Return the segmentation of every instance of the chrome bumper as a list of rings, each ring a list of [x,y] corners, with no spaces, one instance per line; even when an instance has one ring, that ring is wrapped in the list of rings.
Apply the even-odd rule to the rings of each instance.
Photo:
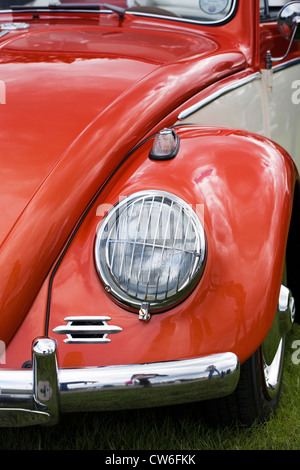
[[[58,369],[56,357],[56,342],[48,338],[39,338],[33,343],[32,354],[33,369],[11,370],[0,370],[0,426],[5,427],[25,426],[38,424],[53,425],[59,422],[60,413],[143,408],[192,402],[221,397],[233,392],[239,379],[240,368],[238,358],[232,353],[217,354],[205,357],[167,362],[74,369]]]

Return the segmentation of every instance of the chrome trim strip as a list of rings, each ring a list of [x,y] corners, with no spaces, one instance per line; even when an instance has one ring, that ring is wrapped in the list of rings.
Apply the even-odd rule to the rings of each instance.
[[[111,340],[105,336],[102,338],[79,338],[77,339],[70,336],[68,336],[68,338],[63,341],[67,344],[106,344],[111,342]]]
[[[263,373],[266,391],[270,398],[272,398],[276,396],[278,392],[278,388],[280,385],[280,379],[282,371],[283,363],[284,342],[284,338],[281,338],[280,342],[277,349],[273,359],[269,365],[265,360],[264,356],[262,353]]]
[[[56,343],[48,338],[40,338],[34,342],[33,355],[33,370],[0,370],[0,427],[23,426],[37,424],[56,424],[61,413],[141,408],[193,402],[225,396],[233,392],[239,380],[240,368],[238,359],[234,353],[222,353],[209,356],[183,360],[155,363],[71,369],[58,369],[56,359]]]
[[[280,377],[282,373],[284,345],[284,337],[290,330],[293,324],[295,313],[295,306],[294,299],[290,290],[282,284],[280,290],[277,309],[272,325],[268,333],[261,346],[261,355],[263,370],[263,376],[265,384],[265,391],[270,398],[274,397],[278,392],[278,387],[280,383]]]
[[[33,7],[35,6],[30,6],[23,8],[20,6],[19,8],[15,8],[11,9],[3,10],[0,11],[0,15],[3,14],[11,14],[22,13],[20,14],[29,13],[45,13],[50,14],[48,13],[54,14],[69,13],[100,14],[109,14],[113,10],[104,9],[100,11],[99,9],[82,9],[78,8],[70,9],[65,8],[65,9],[61,8],[53,9],[46,7],[41,6]],[[1,22],[1,16],[0,19]]]
[[[110,321],[111,319],[111,317],[107,316],[88,316],[81,315],[77,316],[69,316],[64,318],[64,321],[69,322],[77,321],[82,322],[91,322],[96,323]]]
[[[122,331],[122,329],[118,327],[114,326],[102,325],[104,326],[98,325],[89,325],[91,326],[85,325],[80,326],[76,325],[68,325],[64,326],[60,326],[56,327],[53,331],[58,334],[93,334],[109,334],[116,333]]]
[[[286,286],[282,285],[281,286],[279,298],[277,312],[279,319],[280,331],[282,335],[287,334],[290,330],[295,320],[295,311],[296,313],[295,301],[291,291]]]
[[[261,78],[261,72],[257,72],[244,78],[225,86],[219,90],[211,94],[211,95],[195,104],[183,111],[178,115],[178,120],[182,120],[185,119],[209,104],[224,95],[249,83],[253,81]]]

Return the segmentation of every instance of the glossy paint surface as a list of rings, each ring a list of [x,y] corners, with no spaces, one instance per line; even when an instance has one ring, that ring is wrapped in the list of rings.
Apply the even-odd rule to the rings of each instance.
[[[240,360],[245,360],[262,341],[272,322],[278,298],[277,288],[281,279],[288,224],[292,203],[294,172],[292,161],[284,158],[277,148],[250,134],[212,129],[182,128],[180,132],[181,143],[180,151],[175,160],[168,162],[152,162],[148,157],[150,143],[145,144],[123,168],[101,195],[80,227],[54,278],[51,300],[51,315],[48,333],[59,342],[61,367],[74,367],[74,357],[80,357],[82,365],[102,365],[154,361],[163,361],[193,357],[230,350],[237,354]],[[149,322],[140,321],[137,314],[128,312],[114,303],[104,289],[95,271],[93,252],[96,230],[110,204],[116,204],[120,195],[125,196],[142,189],[160,189],[162,185],[170,192],[182,198],[192,206],[204,224],[207,240],[208,258],[203,276],[194,292],[177,307],[164,313],[153,315]],[[74,345],[62,343],[65,336],[54,334],[53,329],[62,323],[64,312],[74,316],[104,314],[111,317],[111,324],[121,327],[123,331],[115,335],[110,335],[111,343],[100,345]],[[213,137],[215,144],[212,150],[210,141]]]
[[[99,29],[94,27],[78,28],[72,26],[48,28],[32,25],[25,34],[13,34],[5,36],[1,49],[1,78],[6,86],[6,104],[2,107],[1,138],[2,170],[0,178],[1,196],[1,209],[0,244],[4,240],[12,226],[28,202],[66,150],[87,126],[94,119],[115,101],[123,93],[135,83],[165,63],[190,54],[196,47],[199,56],[215,51],[218,46],[213,41],[205,40],[199,41],[196,37],[186,38],[182,35],[172,36],[162,33],[148,33],[138,30]],[[11,139],[11,133],[14,128],[19,130],[16,139]]]
[[[58,341],[60,367],[138,363],[195,357],[227,350],[234,352],[243,361],[259,346],[271,325],[277,305],[278,289],[281,281],[295,175],[292,160],[275,146],[251,134],[213,128],[199,129],[186,127],[179,131],[181,142],[179,155],[174,160],[167,162],[152,162],[148,157],[152,141],[147,143],[128,160],[103,191],[82,222],[54,275],[51,293],[51,311],[48,334]],[[208,254],[206,266],[203,276],[193,293],[177,307],[163,313],[153,315],[149,322],[141,322],[136,313],[129,312],[114,303],[102,284],[96,272],[93,255],[96,229],[105,214],[120,198],[142,189],[160,189],[163,184],[166,190],[175,194],[191,204],[204,224],[207,240]],[[65,344],[66,336],[53,333],[53,329],[65,323],[65,316],[91,316],[104,315],[111,318],[111,324],[122,328],[122,332],[109,336],[111,343],[94,345]],[[17,361],[17,356],[12,343],[11,354],[12,362]],[[25,340],[23,346],[25,351],[30,351],[30,342]],[[211,148],[211,138],[216,142]]]
[[[3,342],[8,343],[27,312],[58,253],[91,198],[131,148],[158,122],[198,89],[215,80],[246,66],[242,52],[232,50],[230,43],[221,44],[208,38],[199,38],[193,33],[188,38],[171,23],[170,32],[161,26],[154,32],[151,25],[146,45],[141,49],[139,41],[136,49],[123,56],[120,45],[128,33],[130,38],[140,30],[141,37],[148,36],[141,29],[144,24],[133,18],[134,32],[126,30],[117,41],[113,39],[111,52],[96,37],[101,29],[78,32],[78,27],[40,25],[34,33],[26,32],[3,38],[3,77],[7,86],[7,102],[2,115],[3,149],[1,153],[7,178],[2,183],[3,198],[2,209],[6,214],[1,220],[2,245],[1,254],[0,326]],[[93,38],[95,49],[100,49],[90,56],[75,52],[78,34],[81,39],[87,35]],[[173,46],[162,55],[160,62],[154,57],[153,44],[163,43]],[[119,34],[118,22],[112,14],[108,29],[104,24],[105,34]],[[58,52],[62,38],[66,36],[67,52]],[[33,52],[35,38],[38,50],[44,47],[46,52]],[[13,133],[15,118],[19,131],[17,136]],[[126,65],[126,72],[117,73],[121,65]],[[150,59],[141,58],[149,48]],[[27,41],[31,45],[26,54]]]

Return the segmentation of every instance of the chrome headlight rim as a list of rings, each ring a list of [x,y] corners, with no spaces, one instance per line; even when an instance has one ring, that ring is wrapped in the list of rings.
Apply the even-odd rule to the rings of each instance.
[[[147,190],[135,192],[118,202],[106,215],[98,226],[95,239],[94,254],[96,269],[105,289],[116,303],[122,307],[135,313],[138,313],[142,305],[148,305],[152,313],[160,313],[168,310],[176,306],[186,299],[191,293],[201,278],[205,267],[207,255],[207,248],[206,237],[203,225],[196,213],[183,199],[172,193],[160,190],[150,189]],[[108,235],[111,234],[113,226],[115,220],[119,219],[124,210],[131,204],[142,199],[152,198],[165,198],[178,206],[189,216],[197,234],[197,244],[198,252],[194,252],[195,258],[192,272],[189,282],[184,284],[177,293],[164,299],[154,300],[137,298],[125,292],[115,280],[110,270],[109,252],[107,246],[109,239]]]

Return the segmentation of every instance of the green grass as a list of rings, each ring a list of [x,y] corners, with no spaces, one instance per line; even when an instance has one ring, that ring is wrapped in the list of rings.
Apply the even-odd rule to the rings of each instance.
[[[70,415],[63,416],[60,424],[55,427],[0,428],[0,450],[104,450],[108,451],[135,450],[169,450],[173,451],[204,450],[300,450],[300,365],[292,363],[292,355],[295,351],[292,347],[292,343],[296,340],[300,340],[300,325],[295,325],[287,343],[284,380],[280,406],[277,413],[264,425],[255,424],[250,428],[240,428],[236,426],[223,429],[214,429],[205,425],[201,418],[196,405],[132,411]]]

